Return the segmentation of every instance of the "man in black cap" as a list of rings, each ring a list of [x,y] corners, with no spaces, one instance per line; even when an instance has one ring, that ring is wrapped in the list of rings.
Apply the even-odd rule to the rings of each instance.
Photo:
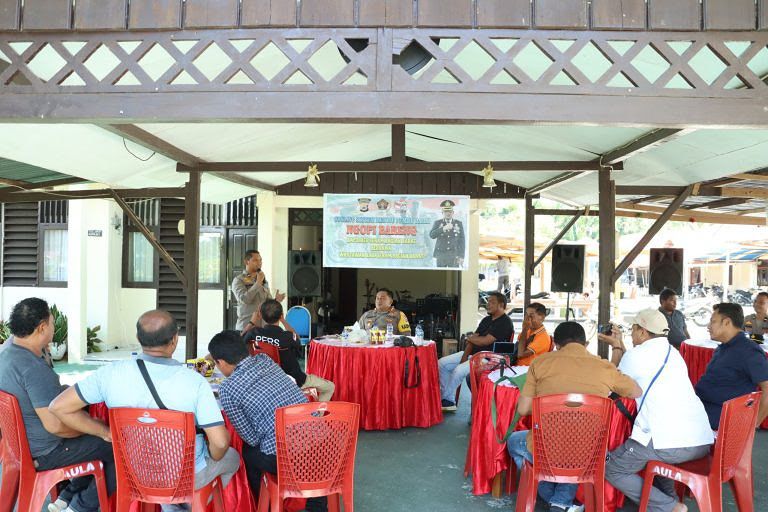
[[[465,249],[465,237],[463,225],[461,221],[453,219],[455,202],[447,199],[440,203],[443,214],[443,218],[434,222],[429,237],[436,240],[433,256],[436,258],[436,267],[460,267],[463,265]]]

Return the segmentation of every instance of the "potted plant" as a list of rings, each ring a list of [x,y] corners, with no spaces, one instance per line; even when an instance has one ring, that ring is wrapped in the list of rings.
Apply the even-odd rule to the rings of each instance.
[[[51,353],[52,359],[57,361],[63,359],[67,351],[67,335],[68,327],[66,315],[59,310],[56,305],[52,305],[50,309],[54,322],[54,335],[49,347]]]
[[[5,342],[11,335],[10,329],[6,321],[0,321],[0,344],[5,343]]]
[[[103,341],[98,337],[98,333],[100,330],[100,324],[92,328],[90,327],[87,328],[87,353],[96,352],[100,352],[102,351],[99,345]]]

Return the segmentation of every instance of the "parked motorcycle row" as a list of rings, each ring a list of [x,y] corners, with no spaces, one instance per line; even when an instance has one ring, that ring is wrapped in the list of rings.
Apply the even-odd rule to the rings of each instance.
[[[685,316],[699,326],[705,327],[708,323],[712,313],[714,305],[723,301],[723,287],[718,285],[714,285],[710,287],[706,287],[701,283],[689,286],[688,295],[679,305],[679,309],[683,312]],[[727,301],[741,305],[743,307],[751,307],[753,303],[753,296],[761,290],[757,289],[748,290],[739,289],[728,293]]]

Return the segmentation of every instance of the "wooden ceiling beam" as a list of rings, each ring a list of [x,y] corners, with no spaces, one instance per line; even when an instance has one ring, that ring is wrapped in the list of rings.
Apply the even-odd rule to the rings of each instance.
[[[110,189],[97,189],[94,190],[58,191],[52,192],[30,191],[9,192],[7,191],[0,191],[0,203],[36,202],[36,201],[59,200],[93,199],[98,198],[113,198]],[[182,186],[177,188],[151,188],[129,189],[119,189],[113,191],[124,199],[131,198],[181,198],[185,197],[185,190]]]
[[[637,154],[647,151],[652,148],[659,145],[688,134],[696,130],[688,129],[660,128],[647,133],[625,145],[603,154],[599,160],[605,165],[613,165],[623,161]]]
[[[561,185],[574,179],[582,175],[582,173],[576,172],[567,172],[544,181],[528,189],[528,194],[539,194],[554,187]]]
[[[737,198],[726,198],[705,203],[689,207],[689,209],[693,210],[700,209],[713,209],[725,207],[733,206],[749,202],[749,199]]]
[[[241,175],[233,172],[229,173],[223,172],[221,173],[212,173],[212,175],[223,180],[237,184],[255,188],[269,191],[273,191],[277,188],[275,186],[264,182],[247,177]]]
[[[241,162],[212,162],[204,163],[183,172],[209,172],[213,173],[228,172],[246,173],[251,172],[305,172],[310,165],[317,164],[319,172],[393,172],[414,173],[479,172],[488,165],[488,161],[440,162],[382,160],[357,162],[347,161]],[[597,162],[573,161],[490,161],[495,171],[529,171],[533,172],[552,171],[587,172],[600,170]]]
[[[401,162],[406,160],[406,141],[405,124],[393,124],[391,127],[391,135],[392,139],[391,148],[391,160],[397,162]]]
[[[708,215],[697,212],[693,212],[689,215],[680,215],[679,213],[672,216],[669,221],[709,224],[744,225],[761,226],[765,226],[765,219],[758,217],[744,217],[739,215],[727,214],[722,214]],[[661,214],[642,211],[630,211],[617,209],[616,214],[617,217],[635,218],[641,218],[654,220],[659,218]],[[535,215],[540,216],[571,216],[579,213],[583,213],[583,210],[571,209],[536,209]],[[594,210],[585,215],[595,217],[599,216],[599,211]]]

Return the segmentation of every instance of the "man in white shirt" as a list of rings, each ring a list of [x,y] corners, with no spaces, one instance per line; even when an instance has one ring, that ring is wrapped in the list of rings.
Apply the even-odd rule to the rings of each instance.
[[[505,293],[510,288],[509,284],[510,268],[510,263],[508,259],[502,256],[498,256],[498,260],[496,266],[498,274],[497,291],[501,293]]]
[[[621,331],[614,325],[611,335],[599,335],[599,339],[610,344],[614,350],[612,359],[621,372],[633,378],[643,390],[641,397],[636,399],[638,410],[630,439],[610,453],[606,467],[606,479],[615,487],[635,502],[639,502],[644,481],[638,474],[650,460],[659,460],[673,465],[707,456],[714,439],[704,406],[696,395],[688,376],[686,364],[677,350],[672,350],[666,336],[668,324],[663,314],[654,308],[640,311],[633,321],[632,330],[633,349],[625,354]],[[651,492],[648,510],[655,512],[685,512],[687,507],[676,500],[673,481],[658,477]]]

